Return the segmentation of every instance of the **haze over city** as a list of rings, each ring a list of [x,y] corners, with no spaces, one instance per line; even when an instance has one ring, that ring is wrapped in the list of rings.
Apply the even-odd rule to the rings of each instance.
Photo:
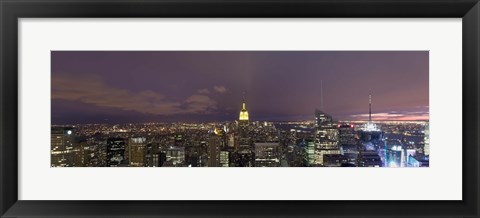
[[[321,97],[323,89],[323,110],[337,120],[368,120],[368,98],[370,89],[373,97],[372,120],[428,120],[428,65],[429,51],[52,51],[52,124],[172,122],[182,121],[189,122],[202,122],[236,120],[242,103],[242,96],[246,99],[251,120],[268,121],[312,120],[315,108],[321,108]]]

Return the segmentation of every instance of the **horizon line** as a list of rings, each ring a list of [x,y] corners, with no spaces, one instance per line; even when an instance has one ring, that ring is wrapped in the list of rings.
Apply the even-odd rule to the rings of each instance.
[[[120,124],[164,124],[181,123],[185,123],[190,124],[188,123],[203,124],[215,123],[234,122],[239,120],[230,121],[232,120],[224,120],[222,121],[210,121],[206,122],[190,121],[186,121],[164,122],[130,122],[108,123],[109,122],[101,123],[79,123],[71,124],[73,123],[63,124],[51,124],[51,126],[56,126],[77,125],[84,125],[105,124],[115,125]],[[261,120],[256,120],[254,121],[249,121],[252,122],[269,122],[273,123],[292,122],[314,122],[314,120],[279,120],[275,121]],[[374,122],[429,122],[430,120],[428,119],[426,120],[371,120]],[[338,122],[371,122],[367,120],[335,120],[337,121],[332,121],[333,123]]]

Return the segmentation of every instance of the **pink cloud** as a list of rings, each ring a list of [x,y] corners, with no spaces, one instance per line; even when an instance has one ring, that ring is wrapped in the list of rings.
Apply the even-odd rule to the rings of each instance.
[[[372,120],[401,120],[405,121],[410,120],[428,120],[429,118],[429,113],[427,112],[408,112],[390,111],[392,112],[380,113],[372,113]],[[355,114],[357,115],[353,115],[349,116],[356,120],[366,120],[369,118],[369,114]]]

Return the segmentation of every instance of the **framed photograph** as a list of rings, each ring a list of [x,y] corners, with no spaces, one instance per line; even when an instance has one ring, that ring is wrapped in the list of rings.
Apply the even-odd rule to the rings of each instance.
[[[133,1],[48,0],[20,1],[1,0],[0,4],[1,30],[0,203],[0,217],[371,217],[479,217],[479,159],[478,138],[480,6],[476,0],[350,1],[313,0],[309,1],[167,1],[163,0]]]

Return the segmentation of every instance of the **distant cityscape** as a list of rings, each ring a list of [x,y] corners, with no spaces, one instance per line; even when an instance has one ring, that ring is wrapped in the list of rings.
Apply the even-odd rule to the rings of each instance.
[[[192,122],[148,123],[51,125],[51,167],[429,167],[429,121],[372,121],[372,95],[368,95],[369,115],[367,120],[358,121],[339,121],[324,111],[323,108],[312,110],[312,119],[299,121],[250,121],[245,98],[243,99],[237,120],[218,122]]]
[[[269,50],[171,51],[63,51],[51,51],[51,167],[391,167],[429,167],[430,148],[429,131],[429,51],[321,51]]]

